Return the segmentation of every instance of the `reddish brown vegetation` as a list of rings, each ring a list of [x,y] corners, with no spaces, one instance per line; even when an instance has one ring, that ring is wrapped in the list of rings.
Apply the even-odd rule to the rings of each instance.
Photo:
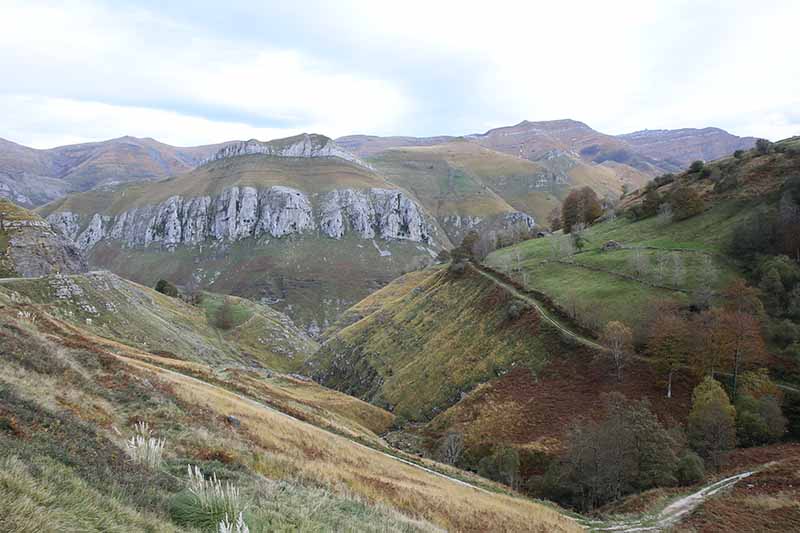
[[[782,445],[773,447],[738,450],[733,455],[733,460],[745,462],[738,469],[746,468],[751,465],[750,460],[763,461],[767,456],[781,461],[760,471],[738,483],[729,493],[723,494],[709,500],[686,521],[677,528],[678,531],[726,532],[779,532],[800,531],[800,445]]]
[[[477,390],[431,423],[431,427],[438,432],[451,428],[464,432],[467,446],[475,446],[485,442],[503,442],[520,445],[535,443],[550,453],[561,449],[561,439],[578,416],[598,420],[603,416],[600,399],[604,394],[616,391],[631,399],[649,398],[654,411],[662,421],[685,420],[690,407],[691,393],[694,384],[690,378],[682,374],[675,375],[673,386],[673,398],[667,399],[651,365],[641,361],[631,361],[626,379],[620,383],[605,361],[597,360],[586,350],[581,350],[581,354],[574,357],[551,361],[537,379],[527,368],[518,368]]]

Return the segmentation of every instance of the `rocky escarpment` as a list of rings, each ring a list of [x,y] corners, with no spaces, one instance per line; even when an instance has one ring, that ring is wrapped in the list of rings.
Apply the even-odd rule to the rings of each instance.
[[[511,232],[520,230],[531,231],[536,225],[534,218],[522,212],[514,211],[485,217],[474,216],[448,215],[440,219],[441,225],[453,242],[459,242],[468,233],[473,230],[479,233],[498,232]]]
[[[78,273],[87,271],[87,263],[81,252],[76,246],[54,231],[50,224],[36,215],[4,200],[0,200],[0,275],[7,277],[36,277],[56,273]]]
[[[63,236],[74,242],[83,250],[89,250],[102,240],[119,241],[126,247],[141,247],[158,246],[169,249],[179,245],[192,245],[208,242],[234,241],[265,236],[280,238],[288,235],[315,234],[338,240],[350,232],[362,239],[407,240],[429,244],[433,242],[432,229],[421,208],[402,191],[389,189],[338,189],[310,197],[301,191],[286,186],[273,186],[263,189],[248,187],[230,187],[217,196],[184,197],[176,195],[159,204],[135,207],[114,216],[96,212],[87,220],[70,211],[58,211],[50,214],[47,219]]]
[[[354,163],[367,168],[373,168],[356,156],[337,145],[334,141],[327,137],[315,134],[303,134],[293,137],[265,142],[252,139],[247,141],[234,143],[224,147],[203,163],[239,156],[258,154],[276,157],[294,157],[301,158],[334,157]]]

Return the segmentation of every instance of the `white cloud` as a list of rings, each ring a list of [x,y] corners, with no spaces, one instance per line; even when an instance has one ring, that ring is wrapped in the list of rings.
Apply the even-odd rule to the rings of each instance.
[[[20,96],[6,96],[0,99],[0,114],[11,128],[7,136],[12,139],[26,139],[25,144],[39,149],[68,144],[104,140],[118,135],[119,126],[123,124],[125,134],[140,137],[151,137],[181,146],[191,146],[209,143],[209,140],[258,139],[270,139],[288,136],[304,132],[323,131],[322,127],[312,125],[308,130],[283,128],[258,128],[239,122],[214,121],[163,110],[126,106],[121,106],[59,98]]]
[[[40,144],[56,138],[106,138],[125,134],[148,135],[177,145],[311,130],[334,136],[350,133],[397,134],[462,134],[528,119],[575,118],[610,134],[639,129],[720,126],[739,134],[778,138],[800,133],[796,94],[800,94],[800,62],[791,60],[796,21],[800,19],[800,3],[792,0],[766,0],[757,5],[741,0],[722,3],[690,0],[582,2],[408,0],[402,4],[356,0],[333,3],[311,1],[300,11],[276,4],[237,4],[236,14],[252,13],[253,25],[264,24],[264,32],[231,33],[220,28],[243,27],[251,20],[228,20],[226,7],[215,7],[200,26],[190,17],[170,18],[157,11],[89,1],[58,3],[6,1],[0,4],[0,20],[11,21],[0,34],[0,68],[8,75],[0,89],[0,108],[5,107],[0,136]],[[269,33],[284,22],[297,30],[291,39],[274,37]],[[39,122],[28,115],[44,112],[54,114]]]
[[[6,130],[0,133],[23,143],[42,144],[46,138],[105,138],[127,134],[145,134],[172,143],[213,142],[250,135],[287,134],[306,130],[337,136],[357,130],[389,133],[398,127],[399,120],[410,110],[410,103],[393,83],[334,70],[331,65],[295,50],[284,50],[210,38],[142,11],[114,13],[96,5],[78,2],[64,9],[25,3],[11,3],[0,5],[0,20],[13,20],[8,32],[0,32],[0,69],[15,73],[14,82],[0,88],[0,99],[7,110],[3,117]],[[54,113],[42,122],[28,117],[41,113]]]

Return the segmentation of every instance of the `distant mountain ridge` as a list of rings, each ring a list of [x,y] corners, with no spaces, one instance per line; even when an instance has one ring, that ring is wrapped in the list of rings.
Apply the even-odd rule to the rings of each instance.
[[[487,148],[534,161],[558,155],[569,155],[589,163],[602,164],[624,164],[653,176],[666,172],[680,171],[696,159],[713,160],[728,155],[738,149],[750,149],[755,143],[756,137],[738,137],[718,128],[659,130],[646,130],[615,136],[599,132],[582,122],[570,119],[545,121],[523,121],[515,125],[494,128],[482,133],[474,133],[463,137]],[[457,137],[381,137],[362,135],[351,135],[337,139],[340,144],[360,156],[372,156],[388,149],[415,146],[430,146],[453,141]]]
[[[106,141],[65,146],[42,150],[26,147],[0,138],[0,196],[27,207],[37,206],[61,197],[70,192],[80,192],[111,183],[160,179],[191,170],[229,143],[192,147],[174,147],[149,138],[138,138],[128,136]]]
[[[352,135],[326,141],[327,146],[314,147],[323,136],[305,135],[307,149],[329,151],[329,155],[368,165],[364,160],[378,156],[390,149],[440,146],[464,139],[495,151],[534,161],[561,159],[573,166],[579,162],[609,169],[624,181],[639,182],[638,174],[652,177],[662,173],[680,171],[696,159],[713,160],[737,150],[751,148],[755,142],[754,137],[738,137],[718,128],[663,130],[646,130],[615,136],[598,132],[582,122],[565,119],[539,122],[527,121],[461,137],[439,136],[431,137]],[[280,155],[279,141],[231,141],[195,147],[175,147],[153,139],[126,136],[105,141],[63,146],[44,150],[28,147],[0,138],[0,196],[25,207],[39,206],[73,192],[82,192],[101,186],[122,182],[156,180],[188,172],[211,160],[236,154],[269,153]]]
[[[737,150],[745,150],[753,147],[757,139],[753,137],[739,137],[719,128],[709,127],[700,129],[690,128],[671,130],[643,130],[617,136],[635,147],[642,154],[650,157],[659,159],[685,167],[695,160],[711,161],[732,153]]]

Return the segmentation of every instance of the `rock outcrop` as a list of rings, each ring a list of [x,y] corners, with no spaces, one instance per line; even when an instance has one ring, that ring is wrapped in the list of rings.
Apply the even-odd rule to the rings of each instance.
[[[2,276],[13,277],[35,277],[57,273],[77,273],[84,272],[88,269],[86,260],[80,250],[71,242],[55,231],[49,223],[40,217],[5,200],[0,200],[0,238],[0,243],[5,244],[0,251],[0,269]]]
[[[368,168],[373,168],[353,154],[340,147],[332,140],[324,136],[315,134],[302,134],[294,137],[264,142],[253,139],[246,141],[229,144],[207,159],[204,163],[238,156],[258,154],[279,157],[313,158],[318,157],[336,157],[359,165]]]
[[[480,233],[495,231],[499,232],[521,230],[532,230],[535,226],[535,222],[534,218],[524,213],[516,211],[486,217],[472,216],[451,215],[441,218],[441,224],[453,242],[458,243],[469,231],[474,230]]]
[[[81,225],[80,217],[69,211],[58,211],[50,214],[47,219],[64,237],[74,242],[83,250],[89,250],[102,240],[121,241],[125,247],[159,246],[170,249],[180,245],[193,245],[211,241],[236,241],[252,237],[268,236],[278,238],[290,235],[319,233],[327,238],[340,239],[347,233],[353,233],[362,239],[407,240],[424,243],[432,243],[432,229],[421,208],[401,190],[375,188],[365,189],[338,189],[311,198],[302,191],[284,186],[274,186],[261,190],[251,187],[230,187],[217,196],[184,197],[176,195],[159,204],[135,207],[116,216],[95,213]]]

